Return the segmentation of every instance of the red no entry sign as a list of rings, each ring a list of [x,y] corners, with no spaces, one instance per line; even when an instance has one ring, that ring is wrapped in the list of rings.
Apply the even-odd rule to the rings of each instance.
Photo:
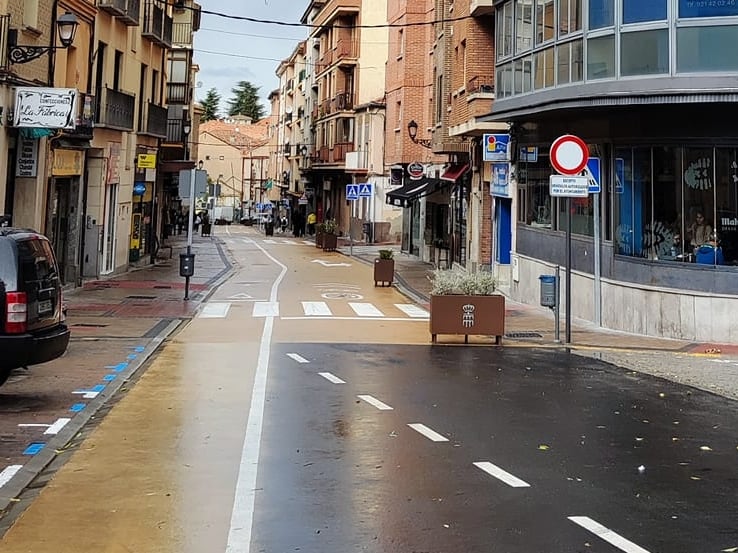
[[[586,166],[589,158],[589,152],[586,143],[579,137],[572,135],[564,135],[557,138],[552,144],[550,150],[550,156],[551,164],[558,173],[565,175],[577,175],[581,173]]]

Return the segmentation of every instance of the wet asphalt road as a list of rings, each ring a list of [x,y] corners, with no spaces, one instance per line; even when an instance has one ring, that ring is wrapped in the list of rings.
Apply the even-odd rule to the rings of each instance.
[[[281,352],[273,354],[262,444],[252,551],[269,552],[306,551],[333,553],[352,551],[413,552],[614,552],[718,552],[738,546],[738,437],[738,410],[732,401],[572,355],[536,350],[414,346],[294,345],[280,345]],[[512,487],[474,465],[486,461],[523,481],[528,487]],[[617,534],[604,536],[617,544],[610,544],[568,517],[586,517]],[[449,440],[436,443],[407,426],[420,422]],[[369,395],[387,405],[381,410],[358,396]],[[337,385],[317,373],[326,371],[346,382]],[[311,362],[297,363],[285,355],[294,351]]]

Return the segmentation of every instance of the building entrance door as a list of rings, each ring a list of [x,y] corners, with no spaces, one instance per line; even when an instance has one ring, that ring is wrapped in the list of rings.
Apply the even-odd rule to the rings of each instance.
[[[53,246],[58,265],[61,269],[61,280],[66,283],[66,273],[68,250],[68,243],[71,181],[66,178],[55,178],[50,189],[49,208],[47,221],[48,221],[47,233]]]
[[[113,272],[115,268],[116,230],[117,192],[117,184],[112,184],[107,186],[106,195],[104,225],[103,258],[103,263],[102,274],[108,274]]]

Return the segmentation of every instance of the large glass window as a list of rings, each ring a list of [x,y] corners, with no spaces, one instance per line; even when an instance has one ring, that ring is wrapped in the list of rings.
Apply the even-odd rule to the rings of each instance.
[[[685,148],[683,167],[684,197],[685,244],[694,254],[699,247],[710,240],[714,231],[714,199],[715,193],[713,148]]]
[[[625,76],[632,75],[661,74],[669,72],[669,47],[668,30],[664,29],[646,31],[621,33],[621,74]]]
[[[514,77],[515,81],[514,86],[514,93],[517,94],[530,92],[532,89],[532,59],[531,55],[515,61],[514,68]]]
[[[500,7],[497,11],[497,21],[501,23],[501,32],[497,34],[496,55],[497,59],[499,59],[513,55],[514,34],[513,36],[513,2],[508,2]]]
[[[534,33],[533,28],[533,0],[517,0],[515,14],[516,23],[515,27],[516,41],[516,52],[524,52],[532,48],[533,38]]]
[[[735,52],[738,41],[738,26],[728,26],[690,27],[677,29],[677,72],[732,71],[738,70],[738,57]]]
[[[627,24],[631,23],[666,20],[667,16],[667,0],[623,0],[623,23]]]
[[[647,257],[649,252],[647,243],[651,217],[651,148],[618,148],[615,153],[616,163],[616,191],[614,204],[616,229],[614,238],[615,250],[618,254],[638,257]]]
[[[654,259],[669,260],[675,260],[684,253],[683,242],[681,238],[683,234],[683,223],[681,215],[682,197],[681,174],[681,150],[673,147],[657,147],[652,149],[653,169],[653,210],[652,223],[646,227],[644,242],[650,249],[649,256]]]
[[[552,47],[535,53],[534,55],[535,63],[535,74],[534,85],[535,89],[540,89],[554,86],[555,83],[554,78],[555,73],[554,60],[554,48]]]
[[[718,148],[716,152],[716,165],[715,169],[716,179],[716,198],[715,202],[716,206],[715,229],[719,246],[722,250],[724,262],[730,265],[738,265],[738,148]]]
[[[555,9],[554,0],[536,0],[536,45],[553,39],[555,35]]]
[[[555,212],[550,194],[549,178],[551,173],[551,168],[546,148],[535,148],[536,155],[528,157],[518,163],[518,179],[520,204],[518,216],[520,221],[532,227],[551,229]]]
[[[713,17],[738,16],[738,3],[734,0],[707,1],[705,0],[679,0],[679,18]]]
[[[557,48],[557,84],[561,85],[581,81],[583,77],[582,73],[583,69],[583,44],[582,39],[561,44]]]
[[[614,0],[589,0],[589,29],[593,30],[613,26],[614,24]]]
[[[560,0],[559,9],[559,36],[565,36],[571,33],[579,31],[582,29],[582,9],[581,0]]]
[[[609,35],[602,37],[588,39],[587,44],[588,51],[587,70],[587,79],[598,79],[614,77],[615,73],[615,61],[614,36]]]

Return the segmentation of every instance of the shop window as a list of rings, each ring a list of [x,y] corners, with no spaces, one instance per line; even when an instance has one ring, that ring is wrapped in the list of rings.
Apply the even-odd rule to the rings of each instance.
[[[735,46],[738,42],[738,26],[713,26],[681,28],[677,29],[677,72],[732,71],[738,70],[738,58],[735,54]]]
[[[719,17],[738,16],[738,3],[731,1],[711,1],[679,0],[679,18],[685,18],[708,17]]]
[[[645,236],[649,230],[648,226],[651,218],[651,148],[618,148],[615,153],[616,169],[616,181],[614,206],[616,227],[614,238],[614,246],[617,254],[638,257],[647,257],[648,253]]]
[[[715,170],[712,148],[684,148],[682,175],[684,191],[684,204],[685,248],[689,252],[696,253],[697,248],[711,239],[715,227],[714,209],[715,189]]]
[[[533,0],[516,0],[515,15],[516,52],[524,52],[532,49],[533,37]]]
[[[589,29],[592,30],[614,26],[614,0],[589,0]]]
[[[715,183],[715,203],[716,207],[715,228],[717,242],[723,253],[724,262],[729,265],[738,265],[738,149],[732,148],[718,148],[716,152]]]
[[[549,161],[548,152],[539,147],[536,157],[530,160],[523,160],[518,163],[518,178],[519,190],[523,192],[523,198],[520,202],[518,216],[520,221],[532,227],[539,228],[551,229],[554,222],[554,212],[550,189],[549,179],[552,171]]]
[[[615,62],[614,39],[614,35],[609,35],[602,37],[588,39],[587,44],[588,53],[587,68],[587,79],[591,80],[615,77]]]
[[[668,29],[621,33],[621,74],[625,76],[636,75],[659,74],[669,73],[669,46]]]
[[[682,206],[681,149],[670,147],[656,147],[652,149],[653,169],[653,215],[651,224],[647,224],[644,239],[645,245],[650,248],[650,255],[651,259],[668,260],[675,260],[684,253]]]
[[[661,21],[667,19],[667,0],[623,0],[623,24],[653,21]]]
[[[559,9],[559,36],[562,37],[581,30],[582,28],[582,0],[560,0]]]
[[[535,62],[535,76],[534,85],[535,89],[540,89],[554,86],[554,77],[555,73],[554,60],[554,48],[549,48],[534,54]]]
[[[536,0],[536,46],[553,39],[555,35],[555,11],[554,0]]]

